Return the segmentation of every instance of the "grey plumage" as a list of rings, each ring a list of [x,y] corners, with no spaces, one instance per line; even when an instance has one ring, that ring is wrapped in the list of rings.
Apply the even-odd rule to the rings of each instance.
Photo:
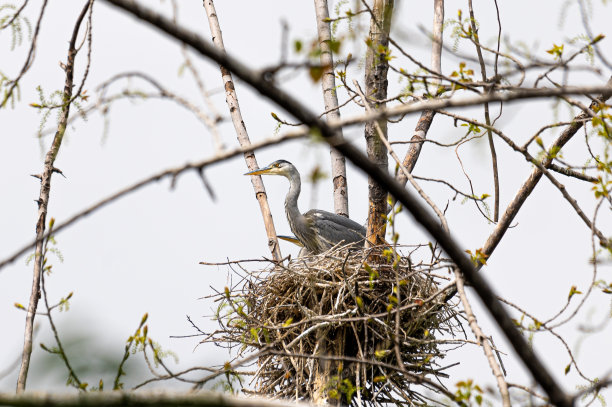
[[[363,226],[346,217],[325,211],[314,209],[303,214],[299,211],[297,202],[301,189],[301,181],[299,173],[293,164],[284,160],[278,160],[264,168],[250,172],[244,175],[255,175],[259,174],[280,175],[289,179],[290,187],[285,200],[285,211],[291,230],[306,249],[313,254],[318,254],[325,251],[341,242],[345,244],[354,243],[363,243],[367,231]]]

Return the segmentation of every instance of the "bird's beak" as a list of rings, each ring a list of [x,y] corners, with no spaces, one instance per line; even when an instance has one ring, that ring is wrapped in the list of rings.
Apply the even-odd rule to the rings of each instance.
[[[268,167],[258,169],[250,172],[245,173],[244,175],[259,175],[268,173],[272,168],[270,166],[266,166]]]
[[[303,245],[297,238],[293,236],[277,235],[277,238],[283,240],[290,242],[301,247],[303,247]]]

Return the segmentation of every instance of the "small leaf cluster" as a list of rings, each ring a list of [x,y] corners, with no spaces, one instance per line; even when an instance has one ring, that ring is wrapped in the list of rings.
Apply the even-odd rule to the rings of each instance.
[[[341,376],[337,375],[331,377],[329,382],[327,384],[327,393],[328,397],[335,400],[339,400],[344,399],[349,406],[353,396],[356,391],[357,391],[357,387],[347,378],[341,379]],[[342,370],[342,364],[340,364],[338,370],[340,374]]]
[[[57,243],[53,234],[52,233],[55,221],[55,219],[51,218],[48,225],[48,235],[45,239],[43,243],[42,262],[43,270],[47,275],[51,274],[53,265],[49,263],[48,253],[52,253],[62,262],[65,260],[60,250],[56,247]],[[32,253],[27,257],[26,261],[26,265],[36,258],[36,253]]]
[[[15,49],[17,46],[22,44],[23,40],[24,24],[27,28],[29,40],[32,36],[32,27],[30,21],[26,17],[19,15],[16,16],[17,8],[14,4],[4,4],[0,6],[0,31],[9,27],[11,31],[11,51]]]
[[[164,351],[158,343],[148,336],[148,325],[145,324],[148,318],[148,313],[145,313],[142,318],[138,327],[134,333],[134,334],[127,338],[123,357],[118,367],[117,373],[114,381],[113,390],[122,390],[124,385],[120,378],[126,375],[124,368],[124,366],[129,357],[139,352],[143,352],[143,354],[148,363],[147,355],[146,351],[148,346],[152,350],[155,367],[162,363],[162,360],[168,356],[172,356],[176,362],[177,358],[176,355],[170,351]]]
[[[552,48],[546,50],[547,53],[553,55],[554,59],[559,61],[562,57],[564,46],[563,44],[559,45],[553,44]]]
[[[600,289],[603,293],[608,294],[612,294],[612,282],[609,283],[603,280],[599,280],[594,283],[595,287]]]
[[[358,15],[358,13],[353,12],[352,9],[342,10],[342,8],[350,2],[347,0],[340,0],[335,4],[334,9],[334,13],[336,18],[326,20],[331,23],[331,31],[334,36],[337,34],[339,28],[340,22],[345,21],[347,22],[348,31],[353,38],[355,36],[354,23],[354,17]]]
[[[268,344],[272,341],[269,330],[264,327],[250,327],[249,321],[250,321],[249,313],[252,307],[248,300],[240,296],[232,296],[229,287],[225,287],[225,297],[218,307],[215,318],[219,321],[224,323],[228,327],[241,331],[241,342],[244,350],[249,345],[261,345],[262,342]],[[285,328],[293,322],[292,318],[288,318],[284,323]]]
[[[302,40],[296,39],[293,44],[295,53],[300,55],[303,51],[308,61],[308,73],[313,82],[317,82],[320,81],[324,73],[332,67],[329,66],[321,65],[318,60],[323,52],[319,44],[318,40],[311,40],[309,49],[305,52],[304,44]],[[331,39],[323,41],[328,45],[331,52],[335,54],[339,54],[342,43],[341,40]]]
[[[11,108],[15,108],[15,104],[20,98],[20,87],[18,82],[16,83],[9,78],[0,71],[0,89],[3,89],[2,102],[0,102],[0,108],[4,107],[4,106],[9,100],[11,104]],[[14,84],[14,88],[11,92],[10,89]]]
[[[482,248],[477,248],[474,253],[470,250],[465,250],[466,253],[470,255],[470,258],[473,264],[477,266],[480,265],[486,265],[486,261],[489,256],[485,253],[484,253]]]
[[[38,94],[39,102],[37,103],[30,103],[30,106],[39,110],[42,115],[40,123],[39,122],[38,136],[41,137],[43,129],[47,122],[53,110],[58,110],[57,115],[57,120],[59,121],[61,110],[68,102],[65,97],[63,91],[55,90],[46,96],[43,89],[39,84],[36,89]],[[70,100],[70,103],[78,110],[81,117],[85,120],[87,120],[87,115],[80,102],[87,102],[89,98],[87,90],[83,90],[80,94]]]
[[[596,167],[599,172],[597,179],[592,188],[594,192],[595,198],[610,198],[612,194],[612,159],[610,151],[610,147],[612,147],[612,115],[609,111],[611,106],[601,103],[593,109],[597,114],[591,120],[593,131],[601,140],[603,144],[603,149],[602,154],[594,157],[596,162]]]
[[[466,16],[464,19],[463,13],[460,8],[457,13],[457,19],[449,19],[444,23],[443,30],[445,30],[449,25],[451,28],[451,36],[454,40],[453,46],[452,48],[455,53],[458,49],[459,43],[462,39],[471,39],[474,41],[478,42],[478,36],[476,32],[472,29],[472,19]],[[478,21],[474,21],[477,30],[479,25]]]
[[[450,76],[453,78],[458,78],[458,81],[462,83],[468,83],[473,81],[473,77],[474,73],[473,69],[467,68],[467,64],[463,61],[459,63],[459,69],[452,72]],[[452,89],[455,90],[463,89],[464,87],[455,83],[452,85]]]
[[[468,135],[472,133],[477,134],[479,134],[481,131],[480,127],[473,123],[462,123],[461,126],[464,127],[468,127],[468,131],[466,135]]]
[[[483,390],[479,385],[474,383],[472,379],[469,379],[465,381],[460,381],[454,385],[458,388],[455,393],[455,401],[465,406],[469,406],[476,405],[481,406],[483,402]]]

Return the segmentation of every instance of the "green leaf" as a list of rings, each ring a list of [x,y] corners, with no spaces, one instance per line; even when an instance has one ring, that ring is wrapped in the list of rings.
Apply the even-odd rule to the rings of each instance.
[[[564,45],[563,44],[559,46],[560,45],[553,44],[553,47],[550,49],[545,51],[548,53],[554,56],[555,58],[556,59],[560,59],[562,55],[564,47]]]
[[[323,67],[321,66],[311,66],[309,70],[309,74],[313,82],[318,82],[321,78],[324,72]]]
[[[340,50],[341,44],[341,42],[336,40],[335,40],[331,39],[333,40],[328,40],[324,41],[329,45],[329,47],[332,53],[338,54]]]
[[[573,295],[578,294],[582,294],[582,292],[576,289],[578,288],[574,285],[570,288],[570,291],[568,297],[568,302],[571,299]]]
[[[296,53],[300,53],[303,48],[303,44],[301,40],[295,40],[294,43],[294,49]]]
[[[363,303],[363,299],[359,296],[355,296],[357,297],[355,298],[357,306],[361,309],[363,309],[364,305]]]

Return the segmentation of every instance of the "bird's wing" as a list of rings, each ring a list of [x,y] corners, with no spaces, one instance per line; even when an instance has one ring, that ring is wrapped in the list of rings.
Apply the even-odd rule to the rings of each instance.
[[[307,218],[313,218],[313,217],[317,219],[335,223],[343,227],[356,231],[364,236],[365,236],[366,232],[365,227],[356,222],[349,218],[326,211],[321,210],[313,209],[303,215]]]
[[[340,242],[350,243],[362,241],[365,237],[366,231],[364,227],[346,217],[320,210],[311,210],[304,215],[315,230],[318,236],[322,238],[331,246],[335,245]]]

